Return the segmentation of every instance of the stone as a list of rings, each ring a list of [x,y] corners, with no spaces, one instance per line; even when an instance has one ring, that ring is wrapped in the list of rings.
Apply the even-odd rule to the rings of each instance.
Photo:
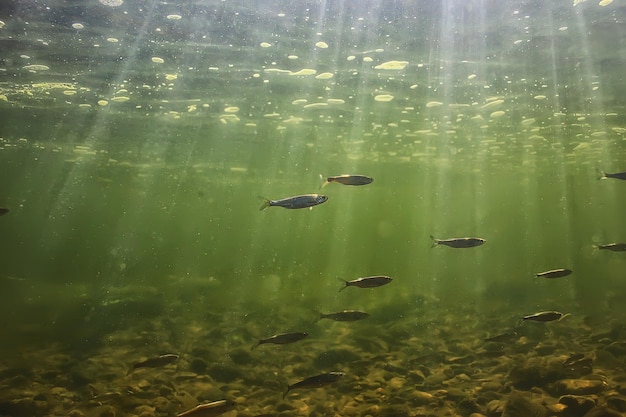
[[[582,396],[570,395],[564,395],[559,398],[559,403],[565,405],[566,407],[565,411],[568,416],[581,417],[585,415],[588,411],[595,407],[596,403],[592,398]]]
[[[388,405],[383,405],[377,415],[381,417],[411,417],[409,411],[404,405],[398,404],[392,404]]]
[[[204,360],[199,358],[195,358],[190,362],[189,369],[193,372],[197,374],[204,374],[208,368],[208,364]]]
[[[487,415],[491,417],[495,416],[499,417],[502,416],[506,403],[506,402],[498,399],[490,401],[487,405]]]
[[[513,391],[509,396],[506,402],[502,416],[503,417],[547,417],[548,412],[544,406],[534,402],[517,391]]]
[[[207,373],[216,381],[228,383],[235,381],[237,379],[242,377],[241,371],[238,367],[216,363],[211,366],[208,370]]]
[[[421,391],[413,391],[410,395],[410,400],[412,405],[415,406],[427,405],[432,403],[436,401],[435,397],[431,394],[427,392]]]
[[[605,381],[597,379],[592,380],[582,379],[565,379],[557,381],[554,388],[557,394],[587,395],[600,393],[609,387]]]
[[[231,351],[229,355],[234,364],[241,365],[246,365],[254,363],[255,358],[250,354],[249,350],[238,348]]]
[[[346,349],[333,349],[321,353],[315,358],[314,362],[314,366],[319,369],[333,368],[340,364],[345,364],[359,360],[360,356],[350,350]]]
[[[565,377],[565,369],[560,360],[550,360],[539,358],[530,358],[530,359],[515,363],[511,368],[509,372],[509,378],[515,388],[523,390],[529,390],[534,387],[540,387]]]
[[[461,416],[465,416],[469,416],[468,415],[480,413],[482,411],[479,405],[474,400],[469,398],[465,398],[457,403],[457,410]]]
[[[622,412],[626,412],[626,398],[621,396],[615,395],[607,398],[606,402],[608,406],[618,411]]]
[[[611,353],[617,357],[624,357],[626,354],[626,342],[617,342],[617,341],[610,344],[604,348],[607,351]]]
[[[624,417],[620,413],[607,407],[595,407],[584,415],[584,417]]]

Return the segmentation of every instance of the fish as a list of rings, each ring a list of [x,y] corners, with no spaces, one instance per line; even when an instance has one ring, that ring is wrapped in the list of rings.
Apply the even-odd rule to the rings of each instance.
[[[222,414],[235,408],[236,404],[233,400],[227,400],[223,399],[209,403],[197,405],[197,406],[191,409],[185,411],[181,413],[177,414],[177,417],[211,417],[218,416]]]
[[[537,272],[536,277],[554,279],[552,278],[557,278],[564,277],[570,275],[573,271],[569,269],[565,269],[561,268],[560,269],[556,269],[538,273]]]
[[[307,378],[303,380],[288,386],[286,391],[283,395],[283,398],[285,398],[291,390],[297,389],[310,388],[317,388],[333,383],[337,381],[346,374],[342,372],[331,372],[329,373],[322,374]]]
[[[10,209],[9,209],[5,207],[0,207],[0,216],[4,215],[8,213],[9,213]]]
[[[369,317],[369,313],[362,312],[354,310],[345,310],[340,312],[332,313],[325,314],[320,312],[319,320],[324,319],[330,319],[336,321],[344,321],[342,322],[362,320]]]
[[[386,276],[370,276],[368,277],[364,277],[348,281],[346,280],[341,280],[346,284],[338,290],[341,291],[348,287],[353,286],[361,288],[372,288],[382,286],[387,284],[391,282],[393,278]]]
[[[598,249],[610,250],[611,251],[626,251],[626,243],[611,243],[609,244],[600,245],[599,244]]]
[[[560,321],[570,314],[564,314],[560,312],[556,311],[546,311],[524,316],[521,321],[532,321],[543,322]]]
[[[563,366],[567,367],[572,365],[584,358],[585,355],[581,353],[577,353],[570,356],[563,362]]]
[[[454,248],[467,248],[479,246],[485,243],[486,241],[485,239],[472,237],[443,239],[438,239],[431,235],[430,237],[433,241],[432,247],[439,245],[445,245]]]
[[[275,344],[284,344],[293,343],[301,340],[307,337],[309,333],[301,332],[295,332],[289,333],[277,334],[267,338],[261,339],[250,350],[254,349],[262,344],[270,343]]]
[[[332,182],[336,182],[344,185],[355,186],[359,186],[366,185],[372,183],[374,179],[370,177],[362,175],[354,175],[344,174],[342,175],[325,177],[320,174],[320,178],[323,182],[320,188],[322,188],[328,184]]]
[[[488,337],[483,340],[486,342],[505,342],[510,341],[519,337],[520,336],[518,332],[507,332],[505,333],[499,334],[494,336]]]
[[[599,175],[599,179],[603,179],[612,178],[622,180],[626,180],[626,172],[611,173],[607,173],[603,171],[598,169]]]
[[[259,210],[263,210],[268,207],[275,206],[282,207],[288,209],[299,209],[312,207],[323,203],[329,200],[327,196],[319,194],[306,194],[302,195],[294,196],[277,200],[273,200],[261,197],[264,201]]]
[[[179,355],[173,354],[166,354],[144,360],[133,365],[133,368],[129,372],[129,373],[136,369],[143,368],[155,368],[165,366],[170,364],[174,362],[179,359]]]
[[[576,370],[591,369],[592,363],[593,362],[592,358],[587,357],[586,358],[584,354],[580,353],[578,354],[574,354],[567,358],[563,363],[563,367],[568,368],[572,370]]]

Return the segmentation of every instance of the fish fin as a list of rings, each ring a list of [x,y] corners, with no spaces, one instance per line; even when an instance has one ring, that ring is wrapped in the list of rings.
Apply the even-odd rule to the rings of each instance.
[[[321,174],[319,175],[321,183],[320,190],[325,187],[329,183],[328,179]]]
[[[437,239],[432,235],[430,235],[430,237],[432,240],[433,241],[431,247],[432,248],[438,245],[439,245],[439,243]]]
[[[601,249],[599,244],[592,244],[591,253],[592,255],[596,255]]]
[[[317,323],[319,321],[323,318],[323,313],[319,312],[321,311],[314,310],[312,311],[317,315],[317,319],[312,323]]]
[[[340,288],[339,292],[340,292],[347,288],[348,286],[348,281],[344,280],[345,279],[338,278],[338,280],[342,281],[345,285]]]
[[[606,173],[602,170],[598,168],[596,168],[596,170],[598,174],[598,179],[600,180],[607,179]]]
[[[263,200],[264,200],[262,205],[260,206],[259,210],[261,211],[270,206],[270,200],[264,197],[260,196],[258,197]]]

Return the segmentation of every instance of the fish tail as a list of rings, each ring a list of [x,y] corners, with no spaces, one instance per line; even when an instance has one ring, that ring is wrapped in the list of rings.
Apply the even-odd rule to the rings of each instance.
[[[432,235],[430,235],[430,237],[432,240],[433,241],[431,247],[432,248],[438,245],[439,243],[437,239]]]
[[[344,280],[340,278],[337,278],[341,281],[345,284],[345,285],[340,288],[339,291],[340,292],[347,288],[348,286],[348,281]]]
[[[598,174],[598,179],[600,180],[607,179],[607,177],[606,173],[602,170],[598,168],[596,170]]]
[[[258,347],[261,343],[262,342],[258,342],[252,346],[251,349],[252,350],[253,350]]]
[[[571,313],[567,313],[565,314],[564,314],[557,320],[560,321],[567,317],[571,315]]]
[[[288,394],[290,389],[289,390],[289,386],[287,389],[283,394],[282,398],[285,399]]]
[[[316,310],[314,310],[314,311],[317,316],[317,319],[312,323],[317,323],[319,321],[324,318],[324,314]]]
[[[263,204],[260,206],[259,210],[261,211],[270,206],[270,200],[264,197],[260,196],[258,197],[263,200]]]
[[[321,183],[320,189],[321,189],[326,186],[329,182],[328,179],[321,174],[319,175]]]

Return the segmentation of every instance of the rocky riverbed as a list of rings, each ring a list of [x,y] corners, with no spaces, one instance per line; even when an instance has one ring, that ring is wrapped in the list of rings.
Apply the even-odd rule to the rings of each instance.
[[[549,323],[523,322],[509,313],[484,312],[471,305],[446,306],[431,298],[399,312],[390,307],[371,310],[368,319],[352,322],[321,321],[312,309],[232,310],[204,308],[201,313],[184,303],[164,305],[147,297],[142,301],[122,301],[103,305],[80,318],[75,310],[58,319],[59,333],[44,327],[16,328],[16,332],[33,334],[28,344],[24,341],[0,362],[0,416],[70,416],[77,417],[140,416],[173,416],[203,403],[224,399],[235,402],[235,408],[222,414],[227,417],[280,416],[393,416],[584,417],[618,416],[626,414],[626,325],[615,316],[572,314],[562,320]],[[324,387],[292,390],[284,397],[287,386],[314,375],[334,371],[346,373],[344,377]],[[281,331],[304,331],[310,336],[295,343],[280,345],[264,344],[252,349],[259,339]],[[180,355],[173,363],[133,369],[134,364],[165,353]]]

